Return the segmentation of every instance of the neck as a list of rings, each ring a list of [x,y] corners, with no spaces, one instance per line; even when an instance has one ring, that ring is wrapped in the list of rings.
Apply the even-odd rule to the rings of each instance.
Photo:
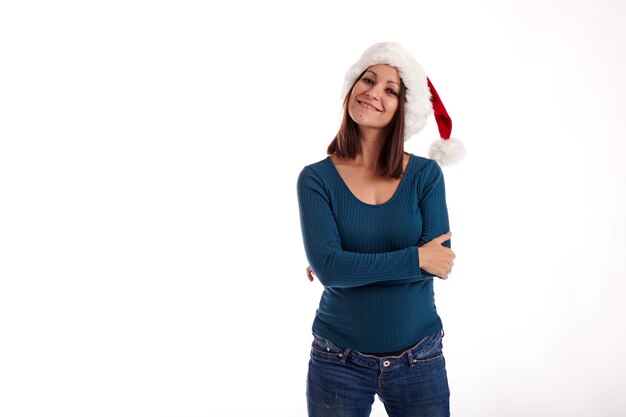
[[[359,135],[361,146],[361,153],[356,157],[355,161],[365,167],[374,171],[378,170],[378,162],[380,155],[387,133],[386,129],[381,129],[359,128]]]

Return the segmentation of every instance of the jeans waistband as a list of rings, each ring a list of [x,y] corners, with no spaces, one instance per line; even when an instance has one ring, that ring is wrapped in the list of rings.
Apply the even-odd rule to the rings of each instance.
[[[313,336],[319,340],[327,347],[328,351],[337,353],[342,362],[345,363],[349,357],[354,361],[366,366],[378,367],[381,364],[386,367],[394,363],[407,363],[412,367],[417,361],[415,358],[428,351],[438,342],[440,342],[445,333],[442,329],[434,333],[421,339],[421,340],[411,347],[402,352],[397,355],[383,356],[378,356],[367,354],[338,345],[326,339],[319,336],[314,333]]]

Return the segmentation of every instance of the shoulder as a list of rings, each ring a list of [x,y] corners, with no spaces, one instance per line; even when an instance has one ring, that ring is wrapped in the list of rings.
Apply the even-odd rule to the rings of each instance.
[[[331,171],[332,167],[332,162],[328,156],[320,160],[306,165],[301,169],[301,175],[304,173],[315,173],[319,176],[324,176],[328,175]]]
[[[328,177],[332,174],[332,163],[328,156],[318,161],[304,166],[301,170],[298,177],[298,185],[300,186],[306,183],[307,184],[316,183],[319,185],[323,184]]]
[[[322,169],[326,166],[327,166],[330,159],[330,156],[327,156],[322,159],[316,162],[311,163],[305,166],[306,169],[306,167],[310,167],[313,169]]]
[[[413,164],[412,173],[413,181],[417,188],[418,192],[423,192],[444,182],[442,169],[435,160],[411,154],[412,164]]]
[[[413,154],[409,154],[416,172],[420,172],[424,174],[426,173],[441,172],[441,169],[435,160]]]

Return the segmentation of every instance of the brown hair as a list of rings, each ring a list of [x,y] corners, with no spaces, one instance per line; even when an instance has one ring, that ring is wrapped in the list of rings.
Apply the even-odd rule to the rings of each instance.
[[[406,87],[401,80],[400,92],[398,100],[398,107],[391,123],[389,133],[381,150],[378,162],[380,172],[383,177],[401,178],[403,172],[404,146],[404,107],[406,100]],[[349,114],[348,109],[349,99],[354,87],[367,70],[358,76],[344,99],[343,108],[343,118],[338,133],[330,144],[327,149],[327,154],[332,155],[333,153],[342,158],[355,159],[361,152],[361,143],[359,138],[357,125]]]

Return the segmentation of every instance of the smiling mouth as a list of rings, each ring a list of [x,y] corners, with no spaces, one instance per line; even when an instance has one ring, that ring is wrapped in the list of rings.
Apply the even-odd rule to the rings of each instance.
[[[357,100],[357,101],[360,105],[366,109],[380,112],[382,110],[380,110],[369,104],[363,101]]]

